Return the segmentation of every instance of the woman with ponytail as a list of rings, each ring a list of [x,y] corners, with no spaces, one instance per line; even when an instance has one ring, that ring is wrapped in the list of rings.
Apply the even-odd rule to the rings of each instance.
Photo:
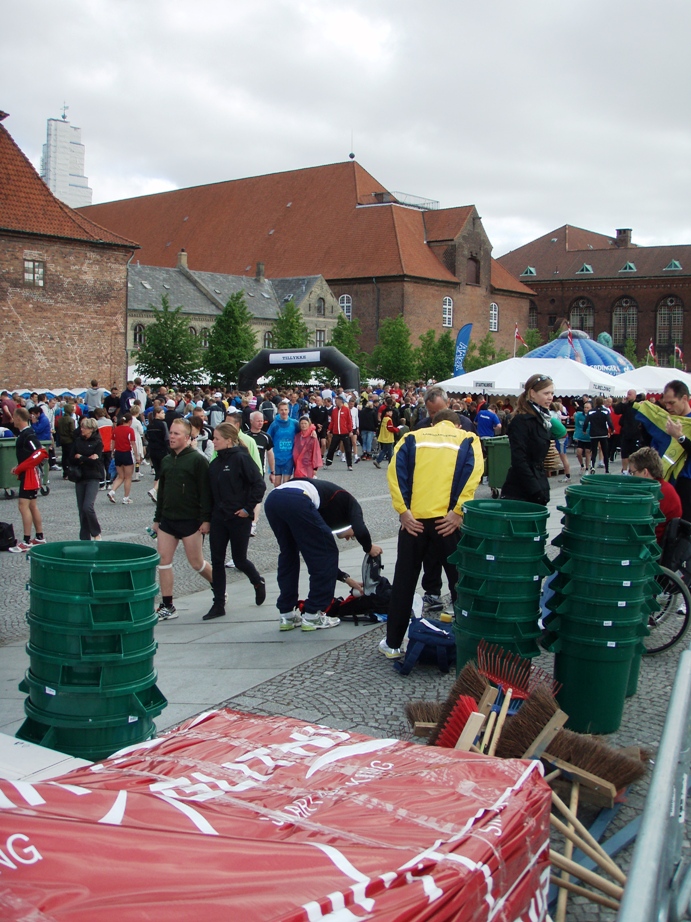
[[[511,455],[511,462],[501,494],[502,498],[520,500],[547,505],[550,493],[548,480],[544,467],[544,462],[552,441],[565,436],[566,430],[562,423],[551,416],[549,409],[554,397],[553,380],[544,375],[532,375],[527,381],[523,392],[518,399],[515,414],[508,428],[508,433]]]

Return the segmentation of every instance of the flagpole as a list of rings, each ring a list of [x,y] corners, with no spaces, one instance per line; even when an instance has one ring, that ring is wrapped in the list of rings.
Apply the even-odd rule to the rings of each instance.
[[[513,356],[515,359],[516,355],[516,346],[517,338],[518,324],[516,321],[515,328],[514,338],[513,351]]]

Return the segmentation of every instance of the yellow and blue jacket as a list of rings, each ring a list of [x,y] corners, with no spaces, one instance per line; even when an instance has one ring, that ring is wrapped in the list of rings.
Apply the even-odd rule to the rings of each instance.
[[[472,498],[481,479],[484,467],[480,439],[472,433],[456,428],[452,422],[444,420],[434,426],[409,432],[399,441],[388,469],[388,483],[394,509],[399,515],[409,509],[416,519],[441,518],[451,510],[462,515],[462,504]]]

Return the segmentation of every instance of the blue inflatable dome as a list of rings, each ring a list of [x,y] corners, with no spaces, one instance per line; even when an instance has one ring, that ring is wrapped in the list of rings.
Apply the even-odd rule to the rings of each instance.
[[[563,332],[555,339],[527,353],[525,358],[569,358],[580,361],[589,366],[612,375],[617,375],[634,369],[633,365],[622,355],[611,348],[591,339],[585,332],[578,330],[572,330],[573,348],[568,342],[568,331]]]

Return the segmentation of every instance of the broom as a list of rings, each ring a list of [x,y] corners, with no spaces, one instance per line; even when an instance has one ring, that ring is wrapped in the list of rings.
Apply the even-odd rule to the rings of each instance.
[[[474,663],[467,662],[457,677],[446,700],[441,708],[436,727],[429,738],[429,744],[434,745],[444,725],[449,718],[458,699],[462,696],[470,697],[477,705],[489,685],[489,681],[480,675]]]
[[[477,704],[471,696],[460,695],[457,700],[451,712],[432,741],[430,738],[430,745],[451,748],[455,747],[470,715],[477,712]]]
[[[540,686],[545,686],[555,695],[561,686],[545,670],[534,666],[529,660],[507,651],[497,644],[489,644],[482,638],[477,647],[478,670],[480,674],[499,686],[503,691],[510,687],[513,691],[513,698],[526,699],[532,691]]]

